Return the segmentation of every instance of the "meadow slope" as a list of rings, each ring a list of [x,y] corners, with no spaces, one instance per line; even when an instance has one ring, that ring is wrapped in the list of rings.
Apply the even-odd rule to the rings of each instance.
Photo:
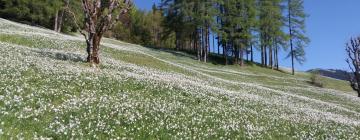
[[[86,57],[85,44],[82,37],[65,35],[48,30],[29,26],[0,19],[0,139],[19,138],[31,139],[36,138],[67,139],[77,138],[86,139],[191,139],[346,139],[360,139],[360,101],[344,81],[323,78],[326,88],[319,88],[308,84],[309,74],[303,73],[295,76],[254,66],[248,66],[244,68],[203,63],[196,61],[193,56],[179,52],[153,49],[105,38],[102,43],[101,64],[99,69],[90,68],[88,64],[84,62]]]

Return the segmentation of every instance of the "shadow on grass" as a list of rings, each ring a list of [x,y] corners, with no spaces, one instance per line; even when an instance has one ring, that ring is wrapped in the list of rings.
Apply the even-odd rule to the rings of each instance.
[[[197,60],[196,52],[191,51],[187,51],[181,50],[183,51],[177,51],[171,48],[163,48],[147,46],[146,47],[154,51],[162,52],[166,52],[179,57],[186,57],[195,60]],[[228,59],[228,64],[225,63],[225,59],[223,55],[221,54],[214,53],[210,53],[209,56],[208,62],[206,63],[210,63],[214,65],[218,65],[222,66],[229,65],[236,65],[234,64],[234,60],[233,58],[229,56]],[[248,61],[246,59],[245,63],[245,67],[248,66],[254,67],[252,66],[260,67],[271,70],[275,71],[291,76],[291,73],[285,70],[281,69],[272,69],[269,67],[265,67],[260,64],[260,63]]]
[[[150,49],[154,51],[163,52],[169,53],[175,56],[180,57],[185,57],[196,60],[197,58],[193,52],[181,51],[177,51],[173,49],[169,48],[162,48],[147,46],[145,46],[145,47]]]
[[[42,51],[34,51],[37,53],[41,56],[43,57],[47,57],[53,59],[63,61],[68,61],[77,62],[86,63],[86,60],[82,55],[73,53],[54,52],[41,50]]]

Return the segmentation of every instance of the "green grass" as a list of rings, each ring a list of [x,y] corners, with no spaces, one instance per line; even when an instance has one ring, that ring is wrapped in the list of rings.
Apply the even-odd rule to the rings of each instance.
[[[133,139],[359,139],[360,133],[359,121],[360,103],[346,81],[342,81],[321,77],[325,88],[319,88],[309,84],[311,74],[300,72],[294,76],[286,72],[277,71],[249,64],[245,67],[230,65],[226,66],[214,61],[206,63],[196,61],[193,55],[175,51],[147,48],[110,39],[105,39],[101,47],[101,66],[96,69],[90,68],[88,64],[83,61],[85,57],[85,45],[75,37],[71,37],[43,31],[36,32],[38,28],[23,27],[15,24],[5,23],[0,27],[17,31],[24,31],[29,35],[4,34],[0,30],[0,98],[0,139],[32,139],[40,137],[55,139],[114,139],[118,138]],[[76,38],[69,41],[65,38]]]

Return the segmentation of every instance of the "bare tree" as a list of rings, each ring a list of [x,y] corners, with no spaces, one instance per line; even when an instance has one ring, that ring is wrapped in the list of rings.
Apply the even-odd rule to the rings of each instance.
[[[348,57],[345,61],[349,64],[349,68],[352,70],[353,74],[350,74],[349,79],[351,86],[358,94],[358,97],[360,97],[360,37],[356,37],[358,38],[352,38],[349,43],[346,44],[346,50]]]
[[[84,37],[85,37],[87,45],[87,51],[88,55],[87,60],[89,62],[94,66],[100,63],[99,52],[100,42],[104,33],[112,28],[115,24],[117,22],[130,11],[130,9],[132,6],[132,0],[82,0],[82,6],[84,13],[84,28],[81,32]]]

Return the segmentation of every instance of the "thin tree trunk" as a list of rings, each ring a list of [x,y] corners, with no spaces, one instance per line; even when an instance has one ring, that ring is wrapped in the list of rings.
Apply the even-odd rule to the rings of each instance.
[[[54,31],[57,31],[58,27],[58,15],[59,11],[57,10],[55,14],[54,28]]]
[[[264,47],[265,46],[261,45],[261,63],[264,68],[265,64],[265,62],[264,55],[265,57],[264,51]]]
[[[238,47],[235,46],[234,48],[235,48],[233,55],[234,53],[234,64],[237,64],[235,65],[239,64],[239,60],[238,62],[239,58],[239,54]]]
[[[209,56],[211,53],[211,48],[210,35],[210,29],[208,24],[207,31],[207,40],[208,44],[207,53],[207,61],[209,61]]]
[[[218,51],[217,49],[219,56],[220,54],[220,44],[221,46],[220,41],[220,37],[218,36],[217,44],[218,42],[217,47],[218,45]]]
[[[179,41],[180,37],[179,32],[176,32],[176,38],[175,36],[176,40],[175,38],[176,42],[176,50],[179,51],[180,49],[180,39]]]
[[[251,62],[253,63],[254,62],[253,59],[253,44],[251,44]]]
[[[64,16],[65,10],[63,9],[59,18],[59,23],[56,31],[59,32],[61,32],[63,22],[63,18]]]
[[[279,48],[277,48],[276,53],[277,57],[276,55],[277,61],[276,59],[277,63],[277,70],[279,70],[279,52],[278,54]]]
[[[228,63],[227,52],[227,42],[222,44],[223,50],[223,55],[225,59],[225,65],[229,64]]]
[[[295,71],[294,60],[294,55],[293,44],[292,35],[293,37],[292,33],[292,29],[291,16],[291,6],[290,8],[291,4],[291,0],[288,0],[288,15],[289,29],[290,41],[291,53],[292,69],[292,75],[295,75]]]
[[[273,47],[269,47],[269,64],[271,69],[273,69]]]
[[[244,48],[244,53],[246,53],[246,61],[249,62],[249,59],[250,51],[247,45],[245,50]]]
[[[69,6],[69,0],[66,0],[65,3],[65,5],[63,9],[62,8],[61,16],[59,18],[58,26],[56,31],[59,32],[61,32],[62,28],[64,15],[66,11],[65,11]]]
[[[275,62],[276,70],[279,70],[279,66],[278,55],[278,47],[276,47],[275,50]]]
[[[192,38],[193,38],[192,42],[193,40],[193,50],[196,54],[197,53],[196,46],[196,35],[197,35],[194,31]]]
[[[201,31],[200,36],[201,39],[200,40],[200,45],[201,49],[200,53],[201,61],[203,61],[203,58],[204,54],[203,56],[204,52],[204,35],[203,28],[201,28],[200,33]]]
[[[248,49],[245,50],[246,56],[246,61],[249,61],[249,56]]]
[[[244,66],[244,56],[243,58],[244,53],[243,50],[244,50],[242,46],[238,49],[241,49],[239,50],[240,54],[240,66]]]
[[[264,55],[265,53],[264,59],[265,63],[265,67],[268,67],[268,63],[267,54],[267,49],[268,48],[264,47]]]
[[[216,34],[212,33],[212,41],[213,39],[212,43],[213,41],[212,47],[213,45],[213,52],[215,55],[215,35]]]
[[[205,50],[204,61],[206,64],[208,56],[209,44],[209,35],[208,28],[206,25],[205,34]]]
[[[196,41],[197,55],[198,61],[201,61],[201,43],[200,36],[200,32],[196,31]]]

